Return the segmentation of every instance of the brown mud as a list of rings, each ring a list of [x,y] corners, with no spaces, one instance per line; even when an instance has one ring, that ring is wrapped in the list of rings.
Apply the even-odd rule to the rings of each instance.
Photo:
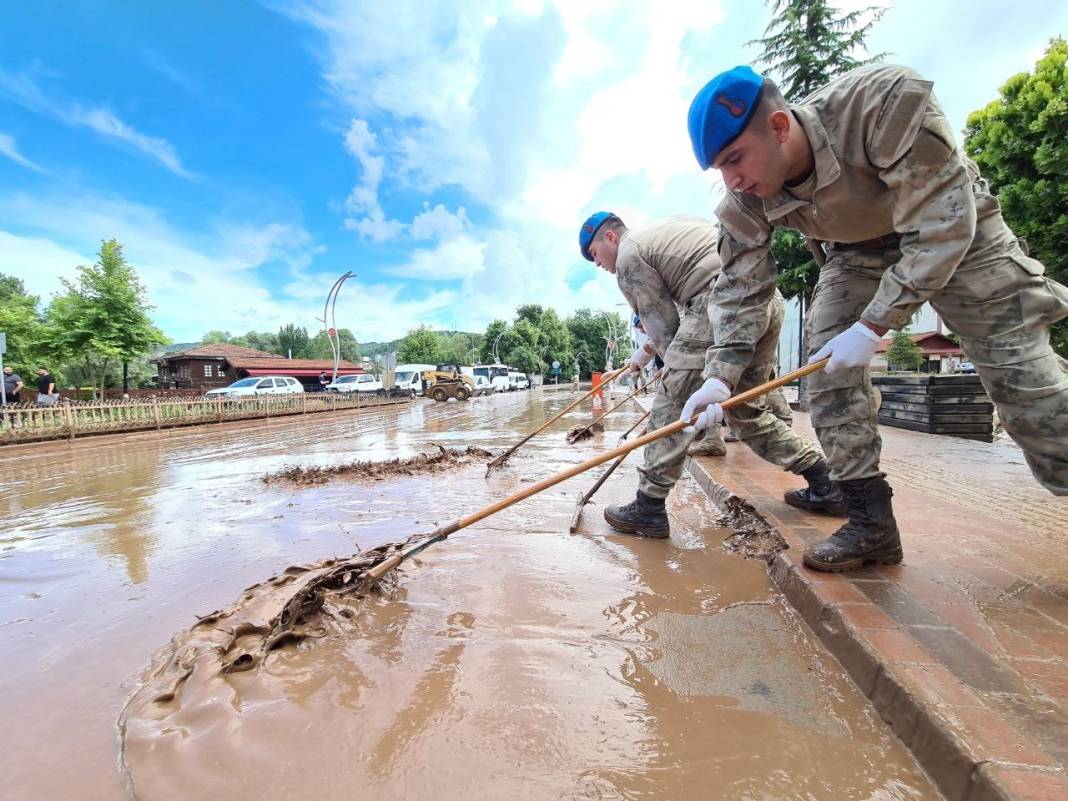
[[[347,464],[323,467],[319,466],[293,466],[263,477],[264,484],[274,481],[286,481],[301,485],[321,484],[336,478],[342,477],[380,481],[392,478],[444,471],[478,461],[486,461],[494,455],[484,448],[469,446],[465,448],[447,448],[438,444],[438,452],[421,453],[411,457],[393,459],[385,461],[360,461]]]
[[[770,584],[764,565],[725,553],[716,511],[693,480],[684,477],[669,499],[672,538],[655,542],[617,535],[603,522],[600,507],[632,497],[642,454],[635,453],[596,494],[575,536],[567,532],[575,501],[596,476],[584,474],[455,534],[372,589],[352,582],[357,571],[433,526],[471,512],[610,446],[639,416],[627,412],[587,444],[564,448],[567,420],[527,445],[529,457],[485,479],[478,464],[377,482],[262,483],[261,477],[296,461],[306,467],[407,458],[437,442],[499,449],[547,419],[573,396],[484,398],[442,411],[430,405],[392,414],[370,432],[335,420],[162,438],[156,447],[44,452],[0,466],[6,527],[0,533],[0,631],[0,713],[10,734],[0,752],[6,799],[316,799],[578,799],[936,801],[927,778]],[[115,721],[120,725],[121,770],[116,769]]]

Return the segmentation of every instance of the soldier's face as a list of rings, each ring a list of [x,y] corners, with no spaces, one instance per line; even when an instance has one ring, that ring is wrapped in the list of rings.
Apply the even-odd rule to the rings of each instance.
[[[615,274],[619,240],[614,231],[606,231],[603,236],[596,239],[589,247],[589,251],[596,265],[611,274]]]
[[[769,198],[781,191],[786,179],[787,166],[782,142],[773,130],[762,125],[750,124],[717,158],[713,166],[719,170],[728,189],[734,193],[749,194],[762,198]]]

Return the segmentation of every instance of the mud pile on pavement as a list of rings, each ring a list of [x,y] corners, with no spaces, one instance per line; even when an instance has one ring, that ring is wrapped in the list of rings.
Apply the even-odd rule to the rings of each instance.
[[[566,440],[569,444],[573,444],[579,441],[591,438],[593,437],[593,431],[591,425],[585,425],[574,427],[568,431]]]
[[[724,547],[728,552],[742,555],[746,558],[768,561],[776,554],[788,548],[787,544],[779,533],[775,531],[749,502],[717,485],[723,492],[713,493],[713,500],[720,513],[717,522],[721,525],[735,532],[724,540]]]
[[[304,485],[321,484],[338,477],[349,477],[366,480],[383,480],[394,477],[438,472],[473,462],[482,461],[491,457],[492,453],[479,447],[449,448],[438,446],[438,452],[417,454],[413,457],[376,462],[364,461],[326,467],[290,467],[264,477],[264,482],[283,481]]]

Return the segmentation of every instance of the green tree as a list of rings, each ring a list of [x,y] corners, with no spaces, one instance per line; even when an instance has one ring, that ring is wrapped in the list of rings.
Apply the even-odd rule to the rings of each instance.
[[[565,324],[553,309],[545,309],[540,316],[538,322],[538,327],[541,333],[540,348],[539,354],[542,362],[542,370],[547,371],[554,360],[560,363],[562,372],[572,369],[575,361],[571,333]]]
[[[892,370],[907,370],[914,371],[922,367],[924,360],[922,349],[917,345],[912,336],[907,330],[893,331],[891,345],[887,352],[888,367]]]
[[[397,363],[416,363],[437,364],[441,362],[444,351],[442,340],[438,334],[424,325],[409,332],[401,341],[397,353]]]
[[[842,13],[831,0],[765,0],[773,15],[761,38],[749,41],[746,45],[759,45],[763,51],[756,62],[773,74],[784,96],[792,102],[798,101],[822,86],[832,78],[865,64],[880,60],[887,54],[883,53],[859,60],[853,55],[863,47],[867,36],[887,9],[873,6]]]
[[[1013,76],[1001,87],[999,98],[968,116],[964,147],[967,153],[977,164],[999,198],[1006,221],[1016,234],[1025,239],[1032,256],[1043,262],[1051,278],[1068,284],[1068,157],[1068,44],[1063,37],[1053,39],[1032,73],[1020,73]],[[1054,347],[1061,356],[1068,356],[1068,320],[1053,326],[1052,335]]]
[[[481,363],[487,364],[495,362],[495,348],[497,354],[500,355],[500,351],[499,338],[503,338],[504,333],[508,327],[508,323],[503,320],[494,320],[487,327],[483,337],[481,350],[479,356]]]
[[[304,358],[332,360],[334,354],[326,332],[319,331],[309,342],[304,350]],[[351,330],[346,328],[337,329],[338,340],[340,348],[340,358],[355,363],[359,363],[359,348],[355,337]]]
[[[281,355],[296,358],[307,358],[309,342],[309,336],[306,328],[290,323],[279,328],[278,337],[278,342]]]
[[[864,64],[880,60],[886,54],[878,54],[866,59],[857,59],[854,54],[863,47],[868,34],[886,9],[872,6],[844,13],[835,7],[831,0],[765,0],[771,11],[771,18],[761,38],[747,42],[747,46],[759,46],[762,51],[756,62],[774,79],[788,102],[798,102],[837,76]],[[802,325],[820,269],[800,234],[779,227],[773,233],[772,250],[779,268],[779,288],[786,299],[797,298],[800,308],[799,325]],[[805,354],[803,326],[799,338],[800,356]]]
[[[617,336],[626,331],[626,324],[617,312],[594,311],[584,308],[577,311],[565,321],[571,336],[572,344],[579,369],[580,376],[588,377],[594,372],[604,371],[605,365],[606,337]],[[562,370],[566,373],[574,368],[574,363],[562,363]],[[617,355],[616,362],[620,360]]]
[[[259,332],[250,330],[242,338],[246,347],[264,352],[282,355],[277,335],[272,332]]]
[[[38,297],[26,293],[23,282],[18,278],[0,273],[0,330],[7,335],[7,351],[3,356],[5,366],[10,366],[26,380],[32,375],[41,358],[40,345],[42,333]]]
[[[98,388],[106,389],[109,368],[144,356],[156,345],[165,344],[168,340],[151,322],[147,312],[153,308],[147,303],[146,292],[135,270],[126,262],[120,242],[113,239],[102,242],[97,263],[91,266],[79,265],[77,281],[62,280],[66,292],[54,298],[47,311],[42,341],[44,350],[50,354],[53,362],[79,360]]]

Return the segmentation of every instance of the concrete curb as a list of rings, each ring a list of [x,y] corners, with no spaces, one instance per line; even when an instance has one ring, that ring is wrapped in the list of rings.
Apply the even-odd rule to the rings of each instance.
[[[807,542],[775,515],[773,498],[746,499],[735,481],[736,471],[715,469],[708,460],[687,459],[686,468],[735,530],[758,530],[761,525],[778,532],[788,547],[769,559],[769,574],[779,589],[870,700],[876,711],[915,756],[948,801],[1051,801],[1068,799],[1068,779],[1058,762],[986,704],[849,580],[839,575],[818,573],[804,568],[800,559]]]

